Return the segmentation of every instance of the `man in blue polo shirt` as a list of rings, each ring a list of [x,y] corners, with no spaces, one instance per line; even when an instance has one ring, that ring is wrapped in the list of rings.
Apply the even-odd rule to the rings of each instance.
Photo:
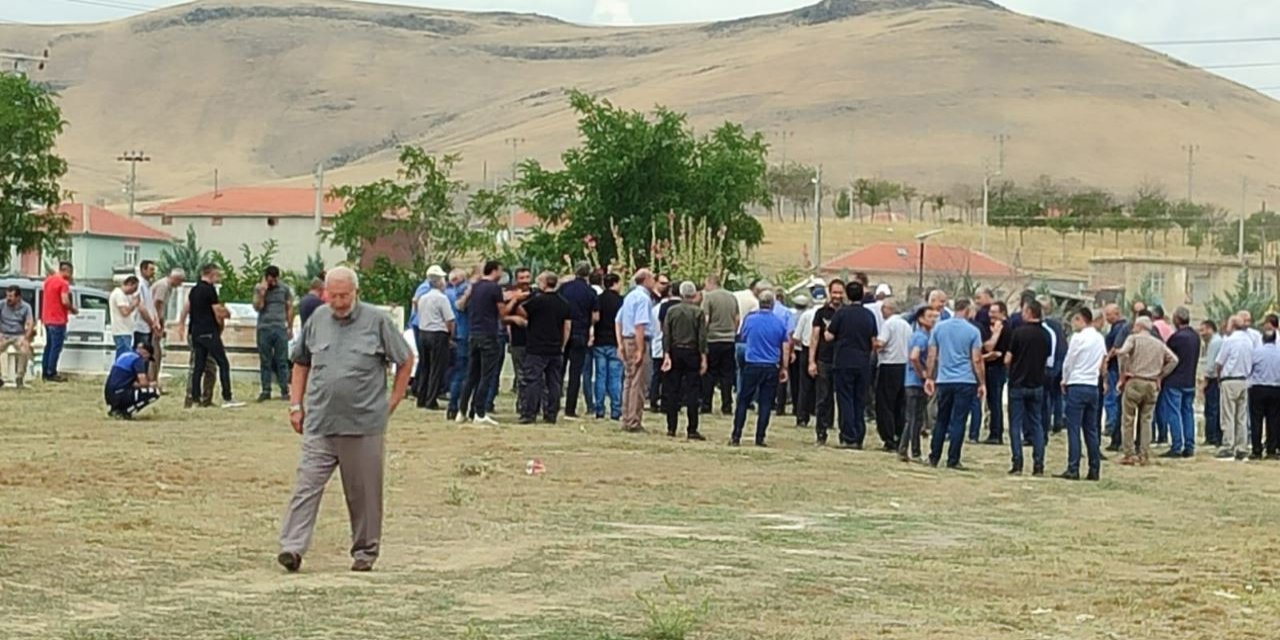
[[[955,314],[952,319],[938,323],[930,336],[928,378],[925,383],[926,394],[937,395],[937,419],[931,438],[930,465],[936,467],[941,459],[944,439],[950,439],[947,461],[947,469],[964,469],[960,461],[965,433],[965,418],[969,415],[975,393],[979,399],[985,397],[985,369],[982,359],[982,343],[979,331],[969,320],[973,310],[969,300],[962,298],[955,302]]]
[[[151,346],[145,342],[139,342],[132,351],[119,355],[111,369],[104,390],[104,398],[109,408],[109,416],[116,419],[130,420],[139,412],[157,400],[159,395],[147,374],[150,358],[152,354]]]
[[[759,309],[748,314],[743,321],[740,335],[745,347],[742,383],[736,402],[734,424],[730,446],[738,446],[744,429],[749,406],[755,402],[758,410],[755,438],[756,447],[766,447],[765,438],[779,384],[787,381],[791,347],[786,325],[773,311],[775,297],[773,291],[765,290],[759,294]]]
[[[1108,351],[1107,378],[1106,384],[1107,392],[1104,401],[1107,432],[1110,436],[1110,443],[1106,450],[1114,452],[1121,449],[1121,425],[1122,410],[1120,404],[1119,373],[1117,353],[1130,333],[1128,322],[1123,316],[1121,308],[1116,304],[1108,304],[1104,309],[1104,317],[1110,328],[1104,339],[1105,346]]]

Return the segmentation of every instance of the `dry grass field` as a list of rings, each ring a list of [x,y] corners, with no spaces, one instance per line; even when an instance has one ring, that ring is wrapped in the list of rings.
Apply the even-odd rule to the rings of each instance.
[[[901,464],[888,454],[817,449],[785,417],[775,421],[768,450],[724,447],[729,425],[717,416],[704,430],[713,441],[693,444],[652,433],[635,437],[593,421],[553,426],[472,429],[406,408],[395,417],[389,436],[384,555],[372,575],[348,572],[346,519],[339,484],[332,483],[303,573],[287,576],[274,564],[276,530],[291,484],[299,444],[277,403],[230,411],[183,411],[170,397],[136,423],[105,421],[96,382],[0,394],[0,638],[88,640],[191,638],[226,640],[297,638],[794,639],[1273,638],[1280,609],[1279,463],[1220,463],[1208,457],[1139,469],[1105,465],[1100,484],[1006,477],[1006,449],[967,446],[968,473]],[[1060,436],[1050,444],[1050,471],[1061,470],[1065,446]],[[531,457],[545,462],[545,476],[525,475]],[[510,418],[509,398],[501,398],[499,416]]]

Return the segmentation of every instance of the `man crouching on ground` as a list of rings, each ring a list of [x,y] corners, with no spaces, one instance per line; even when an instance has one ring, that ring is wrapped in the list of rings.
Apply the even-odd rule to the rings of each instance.
[[[304,437],[294,490],[282,526],[278,562],[290,572],[297,572],[310,542],[324,489],[335,468],[340,468],[351,523],[353,571],[370,571],[379,554],[383,501],[384,435],[389,418],[405,395],[413,367],[413,356],[393,321],[376,307],[358,301],[358,277],[355,272],[342,266],[327,273],[328,305],[316,310],[292,351],[291,398],[302,403],[290,406],[291,427]],[[386,387],[386,367],[396,365],[394,387],[389,397]]]

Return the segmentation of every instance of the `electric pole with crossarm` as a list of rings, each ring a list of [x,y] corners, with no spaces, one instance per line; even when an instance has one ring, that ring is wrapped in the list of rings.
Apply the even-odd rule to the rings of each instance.
[[[140,162],[148,162],[152,159],[141,151],[127,151],[118,156],[116,160],[122,162],[128,162],[130,165],[130,173],[127,187],[129,202],[128,215],[132,219],[135,215],[137,164]]]

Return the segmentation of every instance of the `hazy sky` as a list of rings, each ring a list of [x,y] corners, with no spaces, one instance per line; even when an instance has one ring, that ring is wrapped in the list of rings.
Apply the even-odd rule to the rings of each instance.
[[[995,0],[1012,10],[1070,24],[1134,42],[1260,37],[1280,38],[1280,11],[1277,0]],[[786,10],[814,3],[818,0],[389,0],[399,4],[471,10],[502,10],[540,13],[575,22],[605,24],[644,24],[719,20]],[[1214,71],[1280,98],[1280,41],[1190,46],[1152,46],[1197,65],[1277,63],[1273,66],[1218,70]],[[101,21],[121,18],[151,9],[181,4],[180,0],[1,0],[0,21],[42,23]]]

